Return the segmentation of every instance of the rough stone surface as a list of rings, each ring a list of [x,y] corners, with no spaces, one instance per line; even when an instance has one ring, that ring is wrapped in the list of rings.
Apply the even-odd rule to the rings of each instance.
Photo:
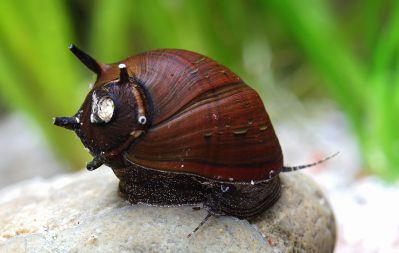
[[[213,217],[195,234],[190,239],[186,236],[199,224],[206,214],[204,210],[195,211],[190,207],[152,207],[141,205],[132,205],[121,199],[117,193],[117,180],[109,168],[104,167],[92,172],[84,172],[56,177],[50,180],[33,179],[0,190],[0,252],[320,252],[324,253],[333,252],[336,235],[335,222],[331,208],[317,186],[310,179],[298,172],[281,175],[283,189],[281,198],[273,207],[251,222],[230,217]]]

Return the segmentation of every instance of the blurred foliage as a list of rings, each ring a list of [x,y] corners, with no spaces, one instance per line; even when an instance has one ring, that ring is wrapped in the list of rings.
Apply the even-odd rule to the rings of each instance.
[[[115,0],[79,1],[26,0],[24,1],[0,1],[0,76],[1,106],[23,111],[37,122],[56,151],[79,169],[88,158],[78,140],[64,130],[52,126],[51,121],[52,116],[72,115],[77,110],[87,91],[87,85],[94,78],[67,50],[68,43],[73,42],[103,62],[114,62],[141,51],[157,48],[183,48],[203,53],[228,66],[241,75],[263,95],[267,94],[265,83],[281,83],[288,78],[293,81],[289,87],[299,95],[323,93],[325,88],[346,114],[362,149],[365,164],[369,170],[389,179],[397,178],[399,174],[399,126],[398,118],[399,106],[398,46],[399,38],[399,1],[387,1],[369,0],[362,1],[292,0],[246,1],[184,0]],[[269,65],[272,54],[273,64]]]

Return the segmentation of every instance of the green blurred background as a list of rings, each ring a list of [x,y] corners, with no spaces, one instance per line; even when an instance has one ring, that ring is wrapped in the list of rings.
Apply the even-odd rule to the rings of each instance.
[[[94,77],[68,50],[69,43],[74,43],[104,63],[114,62],[140,52],[157,48],[181,48],[199,52],[211,57],[232,69],[258,91],[264,99],[272,98],[276,86],[290,90],[303,101],[328,97],[334,100],[339,108],[344,112],[358,142],[366,170],[391,181],[399,176],[399,70],[399,1],[292,0],[248,1],[182,0],[113,0],[83,1],[27,0],[23,1],[0,1],[0,114],[17,109],[35,121],[60,159],[71,164],[71,168],[82,168],[89,156],[77,138],[63,129],[51,125],[51,117],[72,115],[76,112],[88,90],[88,84],[94,81]],[[269,114],[276,114],[268,106]],[[284,97],[279,102],[284,105]]]

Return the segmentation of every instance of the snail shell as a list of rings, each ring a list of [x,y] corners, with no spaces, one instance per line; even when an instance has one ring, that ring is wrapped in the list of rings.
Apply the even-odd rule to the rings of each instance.
[[[145,92],[148,106],[150,124],[142,138],[127,150],[126,159],[135,164],[151,169],[197,175],[206,178],[222,181],[245,182],[266,180],[270,178],[270,171],[278,172],[283,166],[283,159],[281,149],[261,99],[255,91],[244,83],[240,78],[225,67],[206,57],[189,51],[165,49],[153,51],[129,58],[123,62],[128,66],[128,72],[135,77],[139,84]]]

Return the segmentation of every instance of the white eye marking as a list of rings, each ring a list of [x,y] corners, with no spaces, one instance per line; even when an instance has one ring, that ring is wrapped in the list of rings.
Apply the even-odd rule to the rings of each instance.
[[[118,65],[118,67],[119,69],[126,68],[126,65],[122,63]]]
[[[99,101],[97,97],[93,92],[92,112],[90,116],[90,119],[91,123],[108,123],[112,118],[114,111],[115,107],[114,103],[112,99],[108,97],[101,97]]]
[[[139,123],[143,125],[145,124],[147,120],[145,116],[140,116],[138,120]]]
[[[111,119],[113,115],[114,111],[114,103],[112,99],[108,97],[105,97],[101,98],[98,104],[98,117],[106,123],[108,123]]]

